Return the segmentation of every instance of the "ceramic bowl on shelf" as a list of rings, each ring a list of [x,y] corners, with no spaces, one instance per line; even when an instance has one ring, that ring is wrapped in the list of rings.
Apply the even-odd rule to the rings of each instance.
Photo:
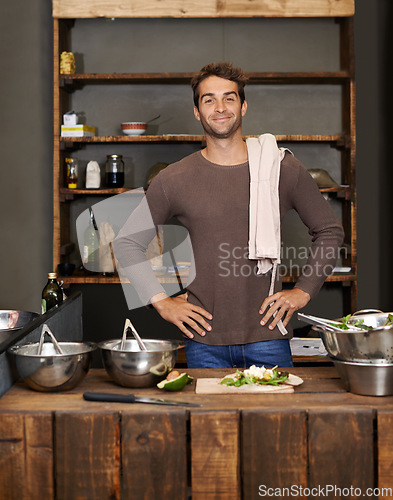
[[[61,276],[68,277],[72,275],[75,269],[75,264],[69,263],[62,263],[58,265],[58,270],[61,275]]]
[[[126,135],[131,135],[136,136],[141,135],[145,133],[147,128],[147,123],[145,122],[124,122],[121,124],[122,132]]]

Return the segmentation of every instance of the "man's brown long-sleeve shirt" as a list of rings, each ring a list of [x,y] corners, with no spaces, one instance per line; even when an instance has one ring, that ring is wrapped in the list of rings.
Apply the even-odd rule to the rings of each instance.
[[[154,224],[162,225],[174,216],[189,230],[194,255],[196,276],[187,288],[189,302],[201,306],[213,315],[212,330],[203,337],[195,334],[194,341],[217,345],[241,344],[263,340],[290,338],[291,332],[284,337],[276,327],[273,331],[260,324],[259,308],[268,294],[271,274],[256,275],[256,261],[248,259],[249,214],[250,187],[248,162],[239,165],[227,166],[214,164],[205,159],[199,151],[168,167],[155,178],[146,194],[148,204]],[[310,254],[304,273],[294,285],[314,297],[336,264],[338,249],[343,239],[343,228],[328,203],[321,194],[314,180],[298,160],[288,153],[281,163],[279,189],[281,222],[288,210],[295,209],[311,234]],[[155,234],[155,230],[145,231],[139,226],[141,213],[137,208],[130,217],[114,242],[115,253],[123,270],[146,304],[152,296],[163,291],[144,256],[144,252]],[[275,293],[281,289],[281,282],[279,278],[275,284]]]

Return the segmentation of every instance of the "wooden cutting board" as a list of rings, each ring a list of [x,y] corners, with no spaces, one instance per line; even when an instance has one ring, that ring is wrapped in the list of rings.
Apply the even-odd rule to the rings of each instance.
[[[220,384],[221,378],[198,378],[196,384],[196,388],[195,392],[198,394],[261,394],[288,393],[293,393],[294,389],[293,385],[286,385],[284,384],[279,386],[265,385],[248,385],[248,384],[238,387],[224,385]]]

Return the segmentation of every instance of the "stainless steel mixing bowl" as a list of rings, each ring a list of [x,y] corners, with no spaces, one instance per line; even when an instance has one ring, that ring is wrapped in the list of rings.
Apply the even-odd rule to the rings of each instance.
[[[383,364],[362,362],[362,363],[349,362],[337,360],[333,360],[344,387],[348,391],[356,394],[370,396],[386,396],[393,395],[393,363],[388,364],[383,362]]]
[[[37,313],[27,311],[15,310],[0,310],[0,333],[7,332],[12,332],[21,328],[25,326],[34,319],[40,315]]]
[[[183,341],[169,340],[143,339],[148,351],[141,351],[135,339],[126,339],[123,350],[120,350],[121,339],[113,339],[101,342],[97,346],[101,349],[103,364],[108,374],[117,384],[128,387],[150,387],[156,385],[159,381],[163,380],[166,376],[174,367],[176,362],[178,349],[182,348],[185,344]]]
[[[329,355],[338,360],[354,362],[393,363],[393,326],[383,326],[387,319],[389,313],[371,313],[367,314],[355,314],[350,320],[351,324],[359,320],[364,320],[364,324],[372,327],[371,330],[359,331],[348,331],[344,330],[336,332],[331,332],[319,327],[313,327],[314,330],[318,331],[322,339],[324,345]]]
[[[15,357],[15,363],[19,374],[24,380],[28,386],[35,390],[44,392],[61,391],[72,389],[80,383],[89,371],[93,351],[97,348],[96,344],[89,342],[57,342],[64,354],[59,354],[52,342],[45,342],[42,347],[42,353],[38,355],[39,343],[31,343],[23,345],[17,345],[8,349],[8,352]]]

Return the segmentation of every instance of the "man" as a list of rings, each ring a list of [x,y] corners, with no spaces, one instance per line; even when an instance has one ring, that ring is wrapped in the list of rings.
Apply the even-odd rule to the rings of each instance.
[[[335,265],[338,248],[343,238],[343,229],[308,172],[290,152],[282,152],[278,183],[279,221],[290,209],[295,209],[308,228],[312,238],[312,251],[307,263],[308,273],[300,277],[292,289],[282,291],[280,279],[272,275],[272,270],[261,274],[257,272],[258,260],[251,260],[248,252],[250,215],[250,179],[248,147],[242,136],[242,119],[247,110],[244,89],[246,78],[240,68],[235,68],[228,63],[213,63],[204,67],[192,80],[195,118],[200,121],[206,135],[206,147],[176,163],[169,166],[154,179],[145,195],[155,225],[161,225],[174,216],[188,229],[194,253],[196,276],[183,295],[169,298],[151,274],[138,275],[134,264],[143,261],[142,254],[153,235],[141,232],[139,236],[129,236],[139,214],[134,213],[119,234],[114,245],[117,258],[132,283],[136,283],[163,318],[177,326],[187,339],[186,354],[188,367],[247,367],[253,364],[269,366],[293,366],[289,341],[292,334],[285,329],[294,312],[303,307],[315,296]],[[265,213],[257,213],[258,222],[264,222]]]

